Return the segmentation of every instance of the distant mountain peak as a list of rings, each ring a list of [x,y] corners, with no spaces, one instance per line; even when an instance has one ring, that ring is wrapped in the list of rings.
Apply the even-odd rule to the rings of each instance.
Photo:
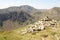
[[[20,5],[20,10],[24,11],[29,13],[36,10],[36,9],[31,6],[27,5],[22,5],[21,7]]]
[[[32,6],[26,5],[21,5],[26,7],[30,7]],[[20,7],[21,7],[21,6],[20,5]]]
[[[36,9],[28,5],[24,5],[20,6],[16,6],[10,7],[4,9],[0,9],[0,13],[4,13],[11,12],[17,11],[15,12],[21,11],[28,12],[26,13],[31,13],[31,12],[36,10]]]
[[[60,7],[54,7],[51,9],[60,9]]]

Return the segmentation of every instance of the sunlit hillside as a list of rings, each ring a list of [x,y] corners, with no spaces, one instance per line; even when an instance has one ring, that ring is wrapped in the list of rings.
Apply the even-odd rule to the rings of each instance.
[[[19,28],[15,30],[9,31],[4,31],[0,32],[0,40],[60,40],[60,21],[56,22],[58,23],[58,26],[56,27],[46,27],[45,30],[40,31],[36,33],[30,33],[22,34],[22,30],[23,30],[29,27],[29,25],[28,25],[24,27]]]

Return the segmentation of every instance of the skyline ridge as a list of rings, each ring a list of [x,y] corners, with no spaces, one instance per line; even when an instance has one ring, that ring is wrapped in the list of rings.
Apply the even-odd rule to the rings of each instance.
[[[6,9],[16,7],[17,8],[25,6],[29,6],[35,8],[35,9],[39,9],[39,8],[36,8],[30,5],[22,5],[18,6],[12,6],[4,8],[0,8],[1,9]],[[55,7],[47,8],[45,9],[50,9],[58,7],[56,5]],[[45,8],[40,8],[40,9],[44,9]],[[60,8],[59,6],[58,8]]]
[[[0,9],[1,9],[13,6],[18,6],[25,5],[29,5],[35,8],[40,9],[46,9],[54,7],[60,7],[60,0],[0,0]]]

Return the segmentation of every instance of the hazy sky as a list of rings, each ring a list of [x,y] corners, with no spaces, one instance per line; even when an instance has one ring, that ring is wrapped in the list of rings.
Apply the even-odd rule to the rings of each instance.
[[[0,0],[0,9],[5,8],[12,6],[18,6],[25,5],[29,5],[38,9],[43,9],[55,7],[60,7],[60,0]]]

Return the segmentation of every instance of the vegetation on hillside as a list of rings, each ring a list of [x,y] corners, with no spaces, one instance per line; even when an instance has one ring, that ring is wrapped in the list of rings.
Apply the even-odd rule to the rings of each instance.
[[[22,30],[24,30],[24,29],[29,27],[29,25],[27,25],[27,26],[19,28],[15,30],[10,31],[6,31],[0,32],[0,40],[44,40],[42,39],[47,40],[60,40],[60,25],[57,26],[57,28],[55,27],[46,27],[46,29],[38,32],[36,33],[30,33],[22,34]],[[60,24],[59,21],[58,23],[59,25]]]

